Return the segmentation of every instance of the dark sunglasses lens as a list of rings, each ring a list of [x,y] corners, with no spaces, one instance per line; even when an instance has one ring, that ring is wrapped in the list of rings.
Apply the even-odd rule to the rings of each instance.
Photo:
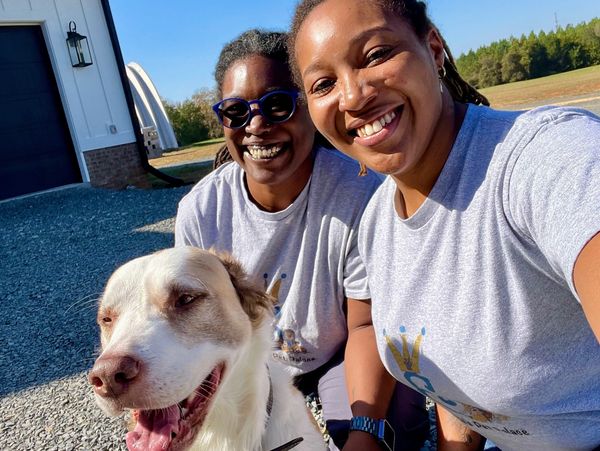
[[[271,122],[276,123],[288,120],[294,112],[294,99],[289,93],[273,93],[264,97],[262,103],[262,114]]]
[[[230,99],[222,102],[219,109],[223,125],[230,128],[237,128],[243,126],[248,118],[250,112],[248,104],[240,100],[234,99]]]

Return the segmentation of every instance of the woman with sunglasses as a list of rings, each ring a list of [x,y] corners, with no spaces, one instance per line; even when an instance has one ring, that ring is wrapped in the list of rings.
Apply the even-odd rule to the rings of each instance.
[[[526,112],[497,111],[481,105],[488,101],[460,78],[443,38],[427,17],[425,2],[414,0],[302,0],[292,23],[289,45],[312,119],[320,132],[343,152],[388,177],[367,206],[360,225],[359,250],[368,271],[376,343],[387,370],[397,379],[437,401],[439,450],[478,449],[486,437],[503,450],[593,450],[600,445],[600,170],[600,118],[581,109],[545,107]]]
[[[234,162],[223,165],[199,182],[180,203],[176,224],[176,245],[191,245],[231,252],[268,292],[277,299],[273,357],[295,373],[298,387],[306,394],[319,394],[329,432],[337,443],[330,443],[331,449],[339,449],[348,435],[345,450],[377,450],[380,445],[371,435],[358,431],[348,432],[351,417],[388,418],[386,433],[395,428],[397,450],[418,450],[428,432],[429,426],[422,395],[399,384],[386,374],[372,340],[367,339],[371,334],[369,294],[365,273],[356,248],[357,226],[367,201],[380,183],[380,177],[372,173],[358,178],[359,164],[334,150],[324,148],[315,143],[315,129],[289,70],[285,33],[250,30],[223,47],[214,75],[222,100],[213,107],[223,126],[227,148]],[[393,450],[393,439],[386,435],[387,443]]]

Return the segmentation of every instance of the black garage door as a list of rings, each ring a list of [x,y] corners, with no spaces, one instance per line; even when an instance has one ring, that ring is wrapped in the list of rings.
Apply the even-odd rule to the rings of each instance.
[[[74,150],[42,32],[40,26],[0,26],[0,199],[3,199],[81,181],[81,177]]]

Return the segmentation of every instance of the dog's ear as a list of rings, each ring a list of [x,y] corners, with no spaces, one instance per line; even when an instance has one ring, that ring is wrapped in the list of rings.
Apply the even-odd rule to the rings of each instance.
[[[220,260],[228,272],[232,283],[240,299],[242,307],[250,319],[254,327],[258,326],[266,312],[272,313],[275,303],[275,299],[257,286],[250,280],[239,262],[229,254],[225,253],[218,253],[211,250]]]

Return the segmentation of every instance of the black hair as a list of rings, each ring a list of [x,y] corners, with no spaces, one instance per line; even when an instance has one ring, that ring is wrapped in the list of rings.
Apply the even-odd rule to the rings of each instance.
[[[410,24],[418,38],[424,40],[431,29],[436,28],[427,15],[427,7],[423,1],[415,0],[376,0],[384,9],[400,16]],[[453,99],[460,102],[489,105],[489,100],[462,78],[458,72],[454,59],[446,42],[438,31],[443,42],[445,54],[444,61],[445,74],[443,80]],[[290,63],[296,83],[301,86],[301,78],[298,71],[294,53],[295,43],[300,27],[313,9],[326,0],[303,0],[297,5],[292,22],[291,29],[288,36],[288,44]]]
[[[242,59],[255,55],[259,55],[283,63],[284,66],[289,67],[289,62],[287,48],[287,33],[257,29],[250,29],[225,45],[221,51],[215,70],[215,79],[217,84],[218,96],[222,96],[222,85],[224,80],[225,74],[232,64]]]

